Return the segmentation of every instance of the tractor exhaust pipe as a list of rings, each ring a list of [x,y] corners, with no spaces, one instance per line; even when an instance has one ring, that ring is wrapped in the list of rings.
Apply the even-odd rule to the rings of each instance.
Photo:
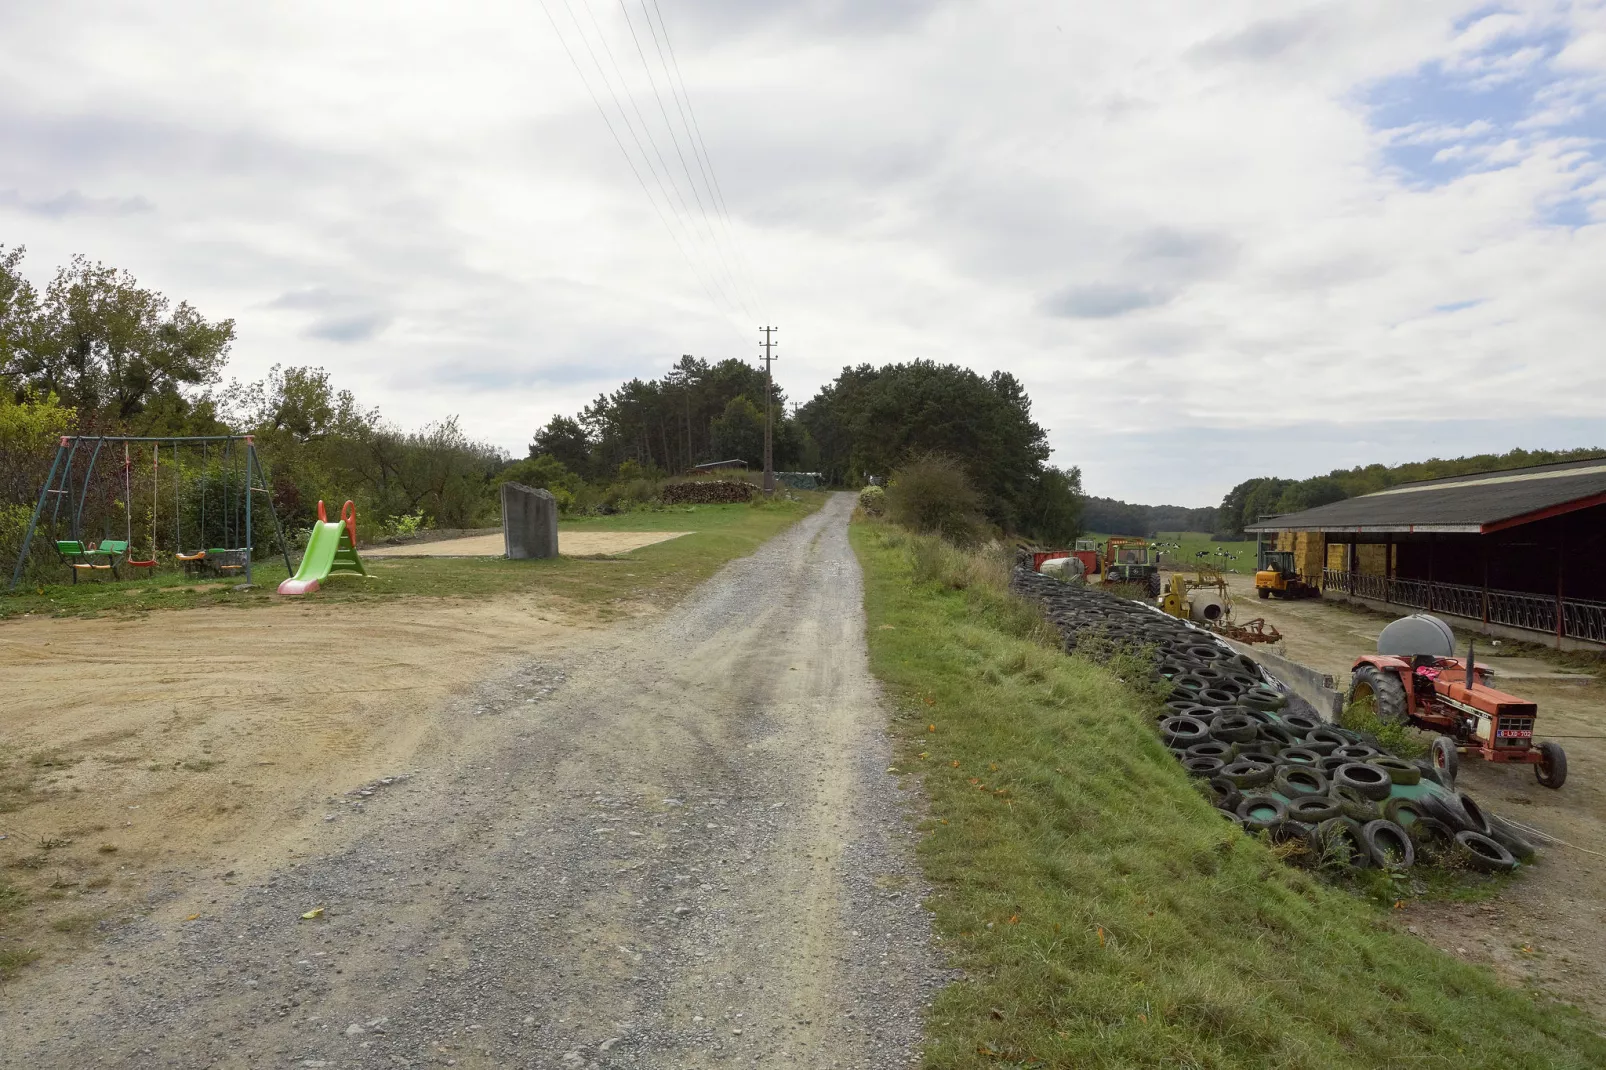
[[[1474,672],[1475,640],[1470,640],[1466,664],[1465,678],[1464,685],[1469,691],[1474,685]]]

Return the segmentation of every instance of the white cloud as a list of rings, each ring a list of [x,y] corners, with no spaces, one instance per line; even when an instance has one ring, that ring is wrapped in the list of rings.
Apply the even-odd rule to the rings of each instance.
[[[1355,422],[1401,429],[1367,439],[1408,459],[1425,408],[1527,421],[1598,418],[1606,371],[1597,354],[1606,257],[1598,147],[1569,127],[1595,109],[1606,68],[1600,5],[1527,4],[1479,19],[1477,3],[1275,3],[1079,5],[1020,3],[660,0],[751,277],[728,245],[715,250],[695,204],[679,236],[699,266],[688,267],[612,141],[538,2],[217,5],[67,0],[0,8],[0,192],[0,243],[28,245],[35,275],[81,251],[239,324],[235,374],[255,376],[274,363],[319,363],[392,418],[415,425],[457,411],[469,430],[518,451],[549,414],[574,410],[625,376],[659,372],[681,354],[753,356],[760,319],[782,325],[781,380],[798,400],[846,364],[926,357],[1016,372],[1066,464],[1087,460],[1090,487],[1115,496],[1205,504],[1243,474],[1228,464],[1200,472],[1173,427],[1218,441]],[[1431,68],[1503,94],[1519,79],[1552,78],[1520,132],[1478,114],[1418,113],[1379,129],[1366,101],[1371,86]],[[568,0],[600,59],[605,36],[659,135],[668,173],[681,174],[618,8]],[[1466,169],[1434,183],[1403,171],[1390,154],[1410,149]],[[561,0],[546,0],[582,63],[590,60]],[[1579,203],[1594,226],[1557,226],[1547,218],[1562,203]],[[1279,454],[1256,448],[1243,463],[1281,472]],[[1112,459],[1111,442],[1131,442],[1139,453]],[[657,159],[637,163],[651,188]]]

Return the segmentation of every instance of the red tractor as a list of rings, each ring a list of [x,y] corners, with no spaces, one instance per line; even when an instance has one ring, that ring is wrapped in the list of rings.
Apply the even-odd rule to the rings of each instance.
[[[1557,790],[1564,784],[1567,774],[1566,755],[1560,744],[1548,741],[1535,745],[1536,704],[1489,686],[1490,669],[1476,665],[1471,645],[1465,660],[1450,656],[1452,638],[1449,627],[1436,617],[1420,614],[1391,623],[1379,637],[1379,654],[1361,656],[1353,665],[1349,702],[1369,704],[1379,719],[1442,733],[1432,742],[1431,760],[1449,785],[1454,782],[1461,755],[1493,762],[1532,764],[1540,784]]]

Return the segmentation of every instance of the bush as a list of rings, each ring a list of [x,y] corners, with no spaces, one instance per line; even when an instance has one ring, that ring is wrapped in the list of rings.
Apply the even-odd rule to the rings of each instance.
[[[944,455],[930,454],[911,461],[894,471],[885,495],[887,513],[893,521],[912,531],[940,535],[961,546],[973,545],[983,541],[985,528],[980,509],[980,499],[958,462]]]
[[[858,496],[858,504],[868,516],[879,517],[884,514],[886,506],[886,497],[884,489],[879,486],[872,485],[864,488]]]

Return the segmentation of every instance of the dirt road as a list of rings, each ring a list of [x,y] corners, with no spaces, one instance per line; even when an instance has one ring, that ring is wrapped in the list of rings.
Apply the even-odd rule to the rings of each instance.
[[[677,611],[556,662],[533,657],[449,705],[440,753],[418,755],[416,776],[325,800],[316,857],[248,880],[230,872],[208,874],[73,964],[20,978],[0,999],[0,1066],[641,1067],[785,1066],[886,1068],[908,1064],[919,1038],[921,1006],[941,981],[911,854],[911,816],[888,769],[883,715],[865,660],[860,574],[845,535],[852,497],[837,495],[824,509],[717,575]]]
[[[1540,706],[1539,736],[1562,741],[1569,757],[1569,782],[1557,792],[1538,785],[1530,768],[1463,761],[1458,784],[1492,811],[1540,829],[1572,846],[1543,846],[1540,861],[1487,903],[1412,903],[1406,920],[1423,936],[1451,953],[1489,964],[1510,981],[1534,986],[1606,1017],[1606,863],[1606,682],[1532,658],[1497,656],[1487,639],[1479,641],[1480,659],[1496,671],[1494,685],[1533,700]],[[1334,676],[1340,687],[1346,686],[1355,656],[1376,649],[1377,634],[1387,620],[1322,600],[1288,602],[1256,599],[1249,576],[1228,578],[1238,620],[1263,615],[1283,633],[1286,656]],[[1464,650],[1468,636],[1458,634],[1458,649]]]

